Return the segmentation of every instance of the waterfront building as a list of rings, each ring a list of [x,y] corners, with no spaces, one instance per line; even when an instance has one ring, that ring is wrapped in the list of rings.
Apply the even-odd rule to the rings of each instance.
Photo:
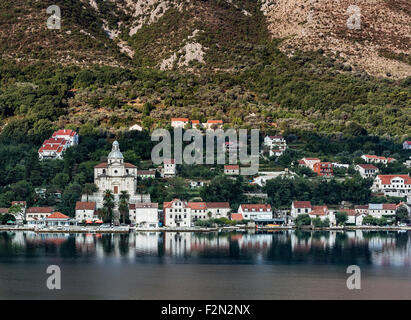
[[[94,202],[84,202],[78,201],[80,202],[76,202],[75,213],[75,217],[76,221],[81,223],[81,222],[89,220],[91,221],[95,220],[99,220],[96,211],[96,203]]]
[[[291,215],[292,219],[298,218],[297,217],[298,215],[303,214],[310,214],[312,207],[310,201],[293,201],[291,207]]]
[[[355,168],[360,173],[361,177],[366,178],[372,177],[376,175],[379,171],[378,168],[371,164],[357,164]]]
[[[39,220],[44,219],[51,215],[54,211],[54,208],[50,207],[29,207],[26,211],[26,220],[28,225],[36,225]]]
[[[368,214],[375,218],[381,218],[384,216],[388,218],[395,218],[395,217],[397,206],[396,204],[391,204],[387,203],[385,204],[369,204],[368,207]]]
[[[411,179],[409,175],[401,174],[397,175],[377,175],[371,188],[372,192],[383,192],[385,196],[404,197],[411,194]]]
[[[347,214],[347,219],[346,224],[349,225],[361,226],[362,224],[362,222],[363,218],[368,214],[358,212],[356,209],[341,209],[337,211],[343,212]]]
[[[411,141],[404,141],[403,145],[403,149],[406,150],[407,150],[411,149]]]
[[[135,203],[129,205],[129,218],[132,224],[134,224],[137,226],[145,228],[156,228],[159,226],[158,209],[158,203]]]
[[[41,225],[49,227],[62,226],[69,226],[70,224],[70,219],[67,215],[63,214],[60,212],[55,212],[50,215],[38,221],[37,225]]]
[[[170,227],[191,227],[191,218],[188,211],[190,210],[186,201],[183,201],[179,199],[174,199],[169,202],[164,202],[163,206],[164,212],[164,225]]]
[[[172,227],[191,226],[192,223],[198,220],[206,220],[212,218],[229,218],[230,206],[228,202],[189,202],[178,199],[175,199],[170,202],[164,202],[163,209],[164,207],[164,225]]]
[[[353,207],[355,208],[354,209],[357,214],[361,214],[368,215],[368,205],[357,205]]]
[[[317,217],[321,219],[323,221],[328,218],[330,222],[330,225],[335,225],[336,221],[335,220],[335,213],[329,210],[327,205],[319,205],[317,206],[313,206],[312,205],[311,210],[309,213],[309,217],[312,219],[317,218]]]
[[[270,204],[240,204],[239,208],[238,209],[238,213],[242,215],[245,220],[251,220],[259,224],[264,224],[273,222],[273,214],[272,209]]]

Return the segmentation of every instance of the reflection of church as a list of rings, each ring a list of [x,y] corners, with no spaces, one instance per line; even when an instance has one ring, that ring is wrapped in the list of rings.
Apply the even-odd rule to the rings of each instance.
[[[101,208],[103,205],[103,198],[105,190],[110,190],[113,194],[117,203],[119,195],[122,191],[127,191],[130,196],[129,203],[150,202],[150,195],[148,194],[141,195],[136,193],[137,189],[137,167],[132,164],[124,162],[124,158],[119,148],[119,144],[116,140],[112,146],[112,150],[108,156],[107,162],[98,164],[94,168],[94,182],[98,188],[98,191],[94,194],[88,197],[89,201],[96,202],[97,208]],[[86,201],[87,196],[83,194],[82,201]]]

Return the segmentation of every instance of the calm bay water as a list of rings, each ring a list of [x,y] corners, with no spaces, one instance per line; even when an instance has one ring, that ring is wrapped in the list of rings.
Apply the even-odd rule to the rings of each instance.
[[[32,232],[0,232],[0,299],[411,299],[411,232],[364,232],[360,231],[340,232],[318,232],[280,231],[271,233],[134,233],[125,235],[115,234],[36,234]],[[61,268],[62,290],[48,290],[46,286],[47,277],[46,270],[49,265],[57,265]],[[354,264],[361,267],[361,290],[347,290],[346,281],[349,276],[346,272],[347,267]]]

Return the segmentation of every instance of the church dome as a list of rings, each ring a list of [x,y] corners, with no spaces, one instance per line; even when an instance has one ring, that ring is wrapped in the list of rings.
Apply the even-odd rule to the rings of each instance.
[[[119,145],[118,141],[114,141],[112,145],[112,151],[109,153],[108,158],[111,159],[123,159],[123,156],[121,152],[120,151]]]

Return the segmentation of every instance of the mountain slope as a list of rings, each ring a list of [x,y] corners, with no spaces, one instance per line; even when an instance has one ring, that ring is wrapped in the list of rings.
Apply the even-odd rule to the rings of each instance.
[[[274,38],[284,39],[280,49],[292,56],[295,50],[304,51],[321,50],[327,55],[332,55],[340,62],[359,72],[365,71],[372,75],[402,78],[411,74],[410,40],[411,28],[411,13],[408,0],[359,0],[354,3],[361,9],[361,30],[351,30],[347,28],[348,8],[352,3],[347,0],[126,0],[7,0],[0,3],[0,49],[2,58],[29,61],[47,61],[81,65],[102,64],[116,66],[148,66],[163,69],[175,68],[196,71],[200,69],[232,71],[245,68],[258,62],[259,46]],[[50,5],[59,5],[62,12],[62,30],[49,30],[45,27],[48,16],[45,9]]]

